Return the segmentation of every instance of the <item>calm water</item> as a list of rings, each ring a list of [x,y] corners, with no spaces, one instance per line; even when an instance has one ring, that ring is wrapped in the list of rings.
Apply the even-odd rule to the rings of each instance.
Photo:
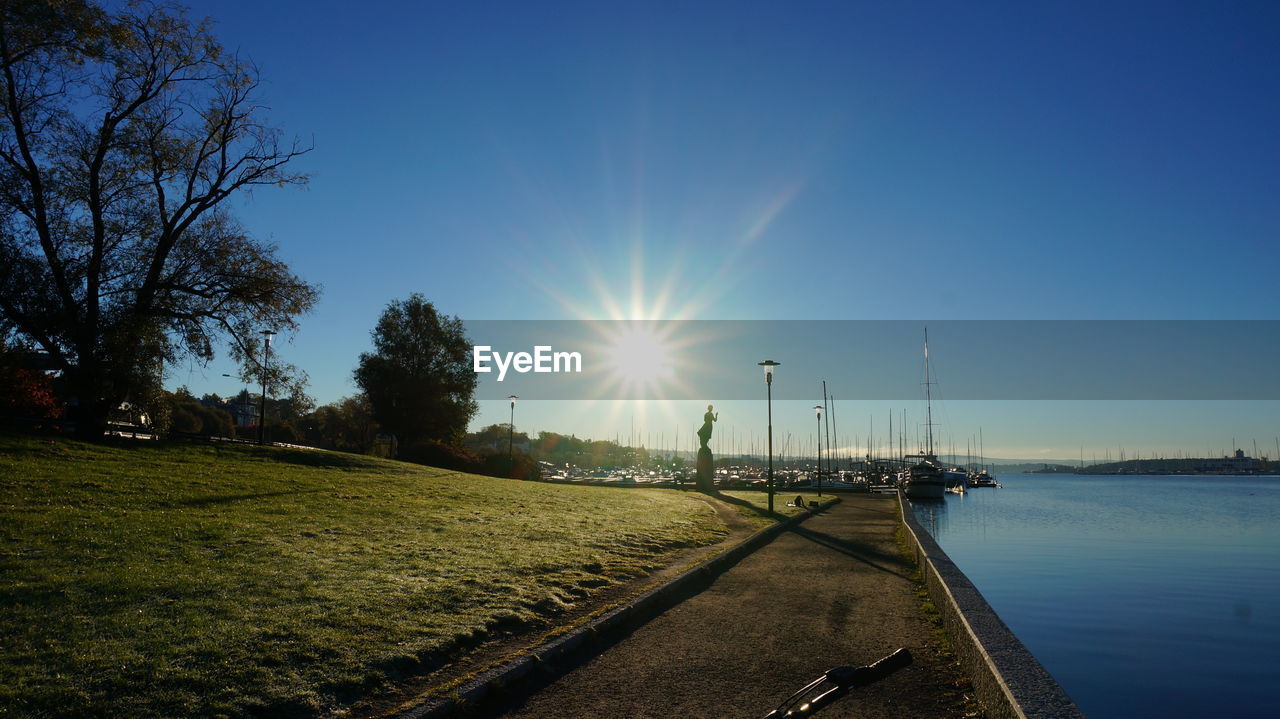
[[[1139,478],[1008,475],[998,477],[1004,488],[971,490],[966,496],[948,495],[944,503],[917,506],[917,516],[1007,623],[1089,717],[1190,717],[1271,715],[1280,704],[1280,479],[1272,477],[1149,477]]]

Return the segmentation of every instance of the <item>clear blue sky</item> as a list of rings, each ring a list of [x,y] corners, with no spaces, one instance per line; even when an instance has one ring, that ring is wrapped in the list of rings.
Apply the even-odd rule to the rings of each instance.
[[[309,189],[263,189],[237,209],[251,233],[278,243],[280,256],[306,279],[324,285],[324,299],[281,354],[310,373],[315,398],[324,403],[355,392],[350,373],[383,306],[416,291],[462,319],[561,319],[620,316],[714,319],[1280,319],[1280,5],[1273,3],[625,2],[227,2],[191,2],[193,16],[211,16],[223,42],[259,64],[274,123],[316,145],[296,166],[313,175]],[[1127,442],[1152,449],[1230,445],[1226,430],[1270,448],[1280,426],[1276,402],[1168,414],[1170,405],[1046,404],[951,418],[960,441],[983,424],[989,447],[1074,455]],[[629,414],[549,402],[517,408],[517,426],[603,436],[629,432]],[[174,366],[169,383],[226,394],[238,391],[221,359],[208,367]],[[506,403],[485,402],[476,424],[506,421]],[[1017,352],[1013,347],[950,347],[946,352]],[[808,431],[804,417],[778,421],[782,431]],[[844,409],[851,423],[878,407]],[[758,380],[750,357],[744,383]]]

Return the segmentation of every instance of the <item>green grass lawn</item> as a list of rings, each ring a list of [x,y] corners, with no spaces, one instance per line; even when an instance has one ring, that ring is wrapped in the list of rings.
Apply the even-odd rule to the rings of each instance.
[[[717,542],[726,532],[707,504],[674,490],[626,490],[493,479],[348,454],[229,445],[145,443],[102,446],[46,437],[0,435],[0,716],[136,717],[309,716],[337,709],[387,681],[428,667],[439,658],[492,633],[530,625],[596,590],[662,565],[664,555],[677,548]]]

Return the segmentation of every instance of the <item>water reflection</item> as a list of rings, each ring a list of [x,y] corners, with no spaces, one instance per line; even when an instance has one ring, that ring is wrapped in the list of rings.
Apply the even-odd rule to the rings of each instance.
[[[948,502],[945,498],[941,500],[908,500],[918,521],[929,533],[933,537],[937,539],[947,531],[947,510]]]
[[[1005,621],[1090,717],[1165,716],[1263,715],[1280,702],[1280,663],[1274,662],[1274,647],[1280,645],[1280,525],[1280,480],[1272,478],[1025,476],[1001,479],[1005,487],[947,496],[944,502],[912,502],[916,517],[978,588]]]

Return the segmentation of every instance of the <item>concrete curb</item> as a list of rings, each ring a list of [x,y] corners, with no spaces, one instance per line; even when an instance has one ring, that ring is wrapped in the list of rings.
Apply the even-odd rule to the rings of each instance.
[[[930,597],[939,610],[963,667],[972,680],[976,696],[992,719],[1083,719],[1084,715],[1053,678],[1003,622],[972,583],[917,521],[905,498],[899,493],[900,516],[917,562],[922,570]]]
[[[539,678],[553,677],[557,674],[556,665],[591,655],[689,596],[709,586],[714,579],[785,530],[841,501],[838,496],[814,508],[758,531],[736,545],[694,566],[672,579],[645,592],[589,622],[469,681],[457,689],[451,697],[430,699],[394,715],[399,719],[444,719],[465,708],[469,709],[495,697],[496,692],[529,684]]]

